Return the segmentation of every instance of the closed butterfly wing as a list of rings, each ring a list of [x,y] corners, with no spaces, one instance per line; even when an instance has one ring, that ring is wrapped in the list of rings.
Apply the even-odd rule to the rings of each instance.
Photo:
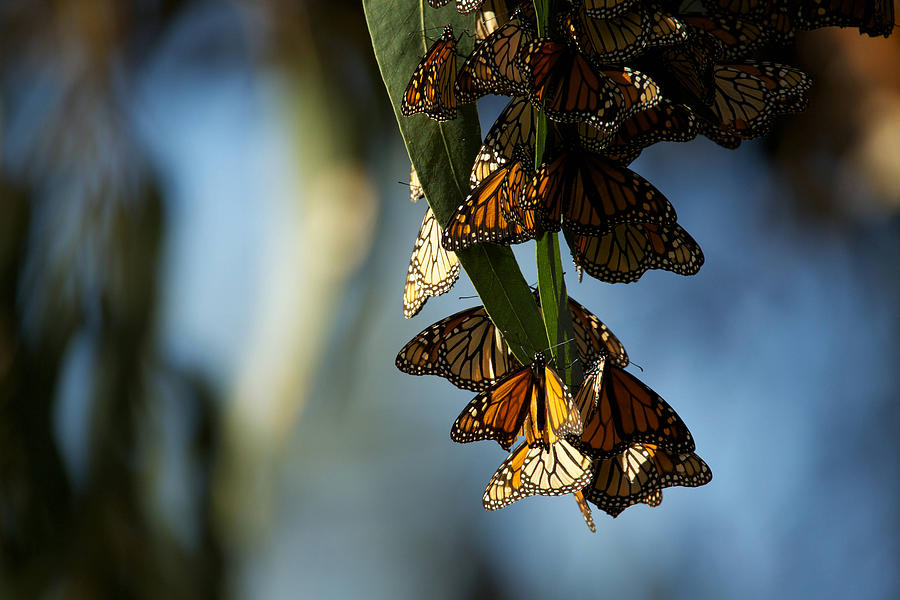
[[[507,164],[491,173],[477,186],[470,193],[466,200],[456,211],[448,223],[443,233],[443,245],[447,250],[455,252],[469,247],[477,243],[494,243],[506,245],[517,244],[535,237],[535,232],[527,230],[510,217],[511,212],[505,186],[512,164]]]
[[[518,95],[524,93],[526,87],[524,78],[515,59],[522,48],[535,37],[534,29],[525,12],[520,10],[514,13],[508,22],[504,23],[477,45],[462,66],[456,80],[456,89],[460,102],[471,102],[487,94],[506,95]]]
[[[554,496],[564,495],[577,492],[586,486],[591,479],[591,461],[566,441],[562,439],[548,447],[529,445],[526,441],[517,447],[498,469],[487,486],[483,499],[483,504],[486,510],[496,510],[509,505],[516,501],[536,494]]]
[[[475,162],[470,179],[471,186],[475,187],[501,166],[513,159],[517,148],[524,148],[526,152],[533,154],[535,143],[535,109],[525,98],[515,98],[504,109],[486,135]]]
[[[629,364],[628,355],[623,345],[608,327],[598,318],[579,303],[570,297],[568,301],[576,342],[579,357],[586,364],[590,364],[600,357],[608,358],[612,363],[623,368]]]
[[[422,113],[437,121],[446,121],[454,119],[457,113],[457,100],[455,88],[456,72],[456,40],[453,36],[452,27],[448,25],[441,36],[428,50],[425,56],[416,68],[404,93],[401,105],[401,113],[405,116]]]
[[[645,49],[650,33],[650,25],[648,13],[640,7],[633,7],[633,10],[612,18],[593,18],[585,7],[568,15],[566,22],[568,32],[580,51],[592,59],[600,63],[611,64],[626,61],[640,53]]]
[[[634,223],[617,224],[611,231],[599,236],[576,234],[566,234],[574,263],[597,280],[612,283],[629,283],[638,280],[649,269],[662,269],[682,275],[692,275],[697,273],[704,263],[705,258],[699,245],[679,224]]]
[[[624,450],[629,445],[636,442],[656,444],[673,453],[688,453],[694,450],[694,442],[689,430],[674,410],[656,393],[634,376],[622,369],[607,363],[603,367],[599,386],[583,384],[576,395],[575,404],[580,408],[588,407],[595,402],[596,408],[585,419],[580,446],[591,455],[599,457],[609,457]]]
[[[415,242],[407,273],[403,302],[403,313],[405,318],[410,318],[416,315],[424,305],[428,297],[433,297],[446,293],[458,279],[461,267],[455,254],[444,249],[441,243],[441,229],[430,207],[425,215],[418,235]]]
[[[414,166],[411,165],[410,170],[410,181],[409,185],[410,201],[414,203],[421,199],[425,198],[424,188],[422,186]]]
[[[612,137],[608,139],[602,151],[603,155],[624,166],[628,164],[645,148],[656,143],[665,141],[678,142],[686,142],[695,139],[699,131],[695,115],[686,107],[663,99],[657,106],[639,112],[625,120]],[[591,143],[591,137],[583,138],[581,143]]]

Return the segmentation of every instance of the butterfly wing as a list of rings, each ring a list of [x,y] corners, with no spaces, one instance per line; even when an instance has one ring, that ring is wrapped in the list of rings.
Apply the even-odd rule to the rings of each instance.
[[[401,112],[405,117],[422,112],[436,121],[447,121],[455,118],[457,111],[457,101],[455,89],[456,69],[456,40],[453,36],[452,27],[448,25],[441,36],[428,50],[425,56],[416,68],[404,93],[401,105]]]
[[[483,505],[488,510],[497,510],[523,498],[537,494],[555,496],[578,492],[587,485],[591,478],[591,460],[563,439],[547,448],[540,446],[530,446],[526,441],[517,447],[498,469],[487,486],[483,499]]]
[[[428,297],[438,296],[447,292],[459,278],[460,266],[455,254],[444,249],[441,243],[442,236],[441,229],[430,207],[425,215],[410,259],[404,292],[403,304],[404,318],[410,318],[416,315],[424,305]]]
[[[510,168],[510,164],[499,168],[485,178],[479,185],[474,188],[466,200],[453,215],[444,231],[443,246],[450,251],[458,251],[469,247],[477,243],[494,243],[507,245],[519,243],[533,238],[535,233],[524,228],[514,220],[509,219],[510,212],[504,187]]]
[[[585,492],[588,499],[614,518],[628,507],[640,502],[657,507],[662,502],[662,488],[676,486],[695,487],[708,483],[713,475],[703,460],[694,453],[674,455],[655,445],[638,443],[630,446],[613,457],[598,460],[593,464],[594,477]]]
[[[585,421],[581,442],[583,448],[593,456],[607,457],[620,452],[631,443],[638,442],[657,444],[669,451],[679,453],[692,452],[695,447],[693,439],[687,427],[675,411],[655,392],[630,373],[608,363],[604,368],[596,401],[596,409],[591,412]],[[578,400],[579,406],[584,406],[585,400]]]
[[[575,300],[570,297],[568,301],[579,357],[586,364],[590,364],[599,357],[606,357],[617,366],[624,367],[628,365],[629,361],[627,353],[623,345],[608,327],[598,318]]]
[[[661,269],[684,275],[695,275],[704,263],[704,256],[698,243],[678,224],[663,225],[652,223],[625,223],[616,226],[612,231],[599,236],[572,234],[567,236],[574,263],[596,279],[610,283],[628,283],[638,280],[648,269]]]
[[[527,414],[533,404],[538,402],[540,393],[531,365],[526,365],[504,376],[491,388],[477,395],[458,416],[451,429],[451,439],[459,444],[482,440],[495,440],[507,450],[520,434]]]
[[[521,366],[512,355],[483,308],[479,306],[456,313],[430,326],[411,339],[398,354],[395,363],[399,370],[412,375],[435,375],[445,378],[458,387],[477,392],[487,390],[510,371]]]
[[[587,502],[582,491],[578,491],[574,493],[574,497],[586,524],[592,533],[596,533],[596,527],[589,504]]]

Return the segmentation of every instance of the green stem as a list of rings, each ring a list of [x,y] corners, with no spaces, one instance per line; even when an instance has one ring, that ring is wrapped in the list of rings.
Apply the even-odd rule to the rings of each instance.
[[[568,305],[568,301],[557,233],[545,233],[536,242],[536,261],[538,277],[538,287],[544,325],[551,348],[551,352],[564,380],[569,387],[573,389],[573,383],[580,383],[583,368],[575,363],[576,349],[569,341],[575,339]],[[539,168],[544,155],[548,125],[544,112],[540,111],[536,116],[535,131],[535,169]],[[547,30],[550,16],[550,0],[534,0],[538,33],[542,37]]]

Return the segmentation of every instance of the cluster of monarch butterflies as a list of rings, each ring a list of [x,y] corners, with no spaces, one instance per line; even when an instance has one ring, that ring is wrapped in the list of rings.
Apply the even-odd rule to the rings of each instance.
[[[810,82],[808,75],[791,66],[762,59],[775,49],[789,45],[797,32],[830,26],[851,27],[871,36],[889,35],[894,27],[894,0],[550,0],[550,20],[539,36],[533,4],[519,0],[455,0],[459,13],[475,13],[472,32],[455,32],[447,25],[416,68],[401,100],[402,115],[422,114],[439,122],[455,119],[458,105],[492,94],[512,98],[485,136],[471,171],[469,195],[442,227],[429,208],[413,249],[404,292],[404,317],[417,315],[428,298],[449,291],[461,269],[455,253],[481,243],[514,245],[562,230],[578,272],[608,283],[631,283],[653,268],[693,276],[705,261],[699,245],[678,223],[675,208],[656,187],[628,167],[645,148],[660,141],[686,142],[702,135],[729,149],[766,134],[777,116],[803,111]],[[592,314],[571,301],[580,359],[591,368],[573,396],[539,354],[529,366],[517,363],[481,308],[462,312],[429,327],[407,345],[396,360],[405,373],[441,375],[460,387],[480,392],[455,422],[451,437],[459,443],[491,438],[508,450],[519,436],[525,438],[492,478],[484,497],[485,508],[495,509],[532,494],[574,494],[593,529],[585,498],[614,516],[633,503],[659,504],[663,486],[705,484],[711,477],[682,421],[660,397],[624,370],[628,360],[619,342]],[[538,118],[545,118],[546,130],[542,160],[535,162]],[[459,56],[457,33],[476,37],[469,56]],[[414,169],[410,176],[410,200],[426,196]],[[432,7],[444,6],[450,0],[428,0]]]
[[[465,310],[431,325],[408,342],[395,359],[397,367],[406,374],[442,376],[461,389],[480,392],[462,411],[451,428],[451,440],[462,443],[492,439],[507,451],[522,438],[488,483],[482,502],[486,509],[495,510],[532,495],[574,495],[591,530],[596,530],[587,500],[614,517],[637,502],[655,506],[662,501],[662,489],[671,486],[699,486],[711,481],[711,471],[696,453],[693,438],[678,414],[657,394],[625,369],[630,360],[622,344],[603,322],[570,297],[569,302],[578,356],[589,367],[587,376],[573,395],[540,353],[528,365],[519,364],[481,306]]]

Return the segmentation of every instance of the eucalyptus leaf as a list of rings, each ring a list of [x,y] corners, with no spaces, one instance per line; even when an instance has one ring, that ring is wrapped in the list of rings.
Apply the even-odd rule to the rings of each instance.
[[[363,4],[377,62],[412,163],[418,173],[427,200],[440,224],[445,225],[469,192],[468,178],[482,139],[474,105],[460,107],[457,118],[440,124],[422,115],[403,117],[399,111],[403,93],[416,66],[447,24],[451,24],[459,41],[460,52],[471,50],[471,38],[463,33],[474,29],[474,17],[459,14],[452,3],[440,9],[433,9],[422,0],[364,0]],[[547,337],[538,307],[510,248],[489,244],[480,244],[456,254],[493,322],[504,336],[516,358],[524,364],[531,361],[535,353],[548,347]]]

